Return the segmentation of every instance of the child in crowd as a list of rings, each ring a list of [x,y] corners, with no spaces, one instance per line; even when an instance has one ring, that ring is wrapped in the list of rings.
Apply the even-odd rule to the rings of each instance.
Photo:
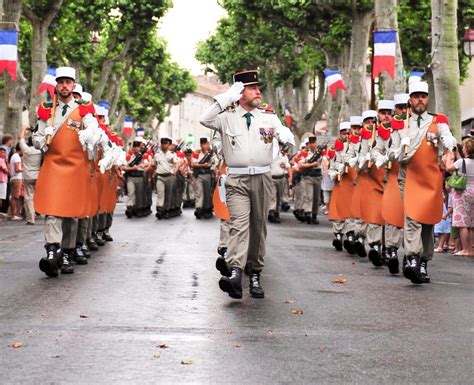
[[[451,223],[453,210],[452,203],[450,207],[449,202],[450,192],[451,188],[446,179],[443,192],[443,215],[441,221],[437,224],[435,226],[434,230],[435,234],[438,238],[438,245],[434,252],[437,253],[447,252],[449,247],[449,243],[451,231]]]

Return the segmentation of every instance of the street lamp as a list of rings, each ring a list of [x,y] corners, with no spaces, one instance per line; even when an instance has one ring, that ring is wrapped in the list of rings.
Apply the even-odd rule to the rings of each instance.
[[[463,38],[463,48],[465,55],[471,58],[474,56],[474,30],[469,27],[468,28],[465,32]]]
[[[94,31],[92,33],[91,43],[94,51],[96,50],[100,43],[100,38],[98,34],[98,32]]]

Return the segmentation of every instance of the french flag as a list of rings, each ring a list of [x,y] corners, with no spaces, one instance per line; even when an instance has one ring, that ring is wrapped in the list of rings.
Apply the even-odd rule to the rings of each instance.
[[[328,87],[329,90],[333,98],[335,96],[337,89],[347,90],[339,70],[330,70],[328,69],[323,71]]]
[[[144,129],[143,127],[139,127],[137,128],[136,129],[136,135],[139,137],[144,137],[145,131],[144,133]]]
[[[13,80],[17,80],[16,71],[17,61],[18,55],[17,51],[18,41],[18,32],[13,30],[5,30],[0,32],[0,74],[5,70],[8,72]]]
[[[103,107],[108,110],[110,110],[110,103],[109,103],[105,101],[100,100],[98,103],[99,106]]]
[[[131,136],[133,132],[133,119],[130,117],[125,117],[122,133],[125,136]]]
[[[37,95],[39,95],[46,90],[47,90],[51,97],[53,99],[54,95],[56,84],[55,75],[56,77],[56,69],[52,67],[49,67],[45,76],[37,91]]]
[[[374,57],[373,62],[372,77],[376,78],[382,71],[386,71],[394,80],[395,74],[395,63],[396,47],[397,31],[393,30],[387,30],[383,31],[375,31],[373,36],[374,42]]]
[[[285,115],[285,119],[286,127],[291,127],[292,119],[291,114],[288,107],[288,105],[286,102],[284,110]]]

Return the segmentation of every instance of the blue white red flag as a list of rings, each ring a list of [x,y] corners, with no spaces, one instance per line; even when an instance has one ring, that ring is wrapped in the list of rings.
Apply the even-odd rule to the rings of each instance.
[[[145,132],[143,127],[137,127],[136,130],[136,135],[139,137],[143,137]]]
[[[397,31],[393,30],[387,30],[383,31],[375,31],[373,36],[374,42],[374,53],[372,67],[372,77],[376,78],[382,71],[386,71],[394,80],[395,74],[395,63],[396,49]]]
[[[55,75],[56,77],[56,69],[52,67],[49,67],[45,76],[37,91],[37,95],[39,95],[46,90],[47,90],[51,97],[53,99],[54,95],[56,84]]]
[[[133,132],[133,119],[130,117],[125,117],[122,133],[125,136],[131,136]]]
[[[332,97],[334,97],[336,93],[337,89],[347,90],[339,70],[333,70],[327,69],[323,71],[328,88],[331,93]]]
[[[291,127],[292,121],[291,112],[290,114],[289,108],[287,103],[286,102],[284,110],[285,114],[285,119],[286,127]]]
[[[103,107],[108,110],[110,110],[110,103],[109,103],[105,101],[100,100],[98,103],[99,106]]]
[[[18,40],[18,32],[13,30],[5,30],[0,32],[0,74],[5,70],[8,72],[13,80],[17,79],[16,73],[18,53],[17,54]]]

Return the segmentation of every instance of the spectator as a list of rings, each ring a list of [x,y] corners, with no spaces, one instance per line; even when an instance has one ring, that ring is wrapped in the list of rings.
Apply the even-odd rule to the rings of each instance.
[[[9,134],[5,134],[2,138],[2,143],[0,146],[0,148],[4,148],[6,151],[6,158],[9,159],[10,159],[11,149],[12,151],[14,140],[13,136]]]
[[[460,174],[464,173],[463,168],[467,177],[467,185],[465,191],[455,191],[453,201],[453,220],[452,225],[459,228],[462,250],[458,251],[455,255],[473,255],[472,245],[474,222],[474,138],[468,138],[463,141],[463,153],[465,157],[463,159],[457,150],[455,154],[456,161],[453,163],[452,159],[448,157],[448,162],[445,169],[449,172],[457,172],[459,176]]]
[[[11,190],[10,201],[12,220],[17,221],[22,219],[20,215],[21,208],[22,186],[22,165],[21,150],[19,142],[15,148],[16,152],[11,156],[10,161],[10,180]]]
[[[445,188],[443,191],[443,215],[441,221],[435,225],[434,231],[438,238],[438,245],[434,252],[439,253],[443,252],[447,252],[449,248],[449,244],[451,229],[451,220],[453,208],[448,206],[448,200],[450,189],[446,180],[445,184]]]
[[[323,215],[327,215],[332,192],[334,185],[333,180],[329,177],[328,173],[329,167],[329,159],[325,154],[322,158],[322,179],[321,186],[323,201]]]
[[[7,152],[4,147],[0,147],[0,208],[3,203],[3,201],[7,199],[7,191],[8,181],[9,167],[7,159]],[[4,217],[7,215],[0,211],[0,217]]]
[[[35,221],[34,196],[35,186],[41,165],[42,159],[42,152],[34,148],[31,135],[26,142],[25,139],[25,134],[27,127],[21,131],[19,136],[20,140],[19,142],[21,150],[23,154],[22,158],[23,162],[23,184],[25,192],[24,201],[25,216],[27,225],[34,225]]]

